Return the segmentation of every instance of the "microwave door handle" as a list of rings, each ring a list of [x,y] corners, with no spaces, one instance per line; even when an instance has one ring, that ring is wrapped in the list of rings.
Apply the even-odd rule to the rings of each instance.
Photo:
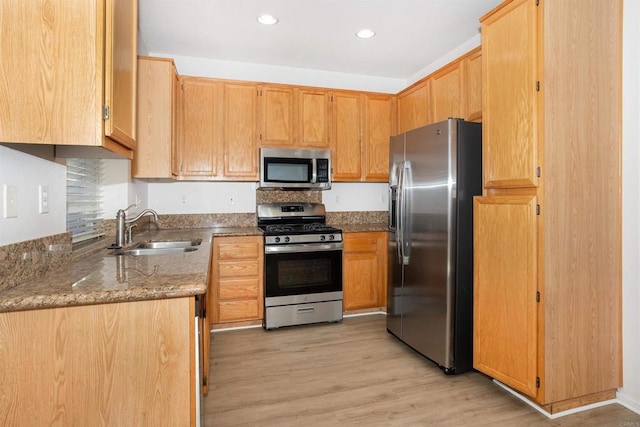
[[[316,183],[317,181],[317,159],[313,158],[312,160],[311,158],[312,164],[312,172],[311,183]]]

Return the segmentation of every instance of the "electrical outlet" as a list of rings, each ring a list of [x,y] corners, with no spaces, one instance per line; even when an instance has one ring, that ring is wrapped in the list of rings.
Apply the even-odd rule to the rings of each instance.
[[[337,205],[341,203],[341,197],[338,195],[336,195],[335,198],[335,202]]]
[[[50,212],[49,211],[49,189],[47,185],[40,185],[39,188],[39,213],[41,214]]]
[[[229,195],[228,200],[230,205],[234,205],[235,201],[235,199],[234,195]]]
[[[4,216],[4,218],[14,218],[18,216],[18,207],[17,209],[18,201],[18,187],[14,185],[9,185],[5,184],[3,187]]]
[[[183,195],[181,200],[182,204],[182,205],[186,205],[187,203],[187,199],[185,195]]]

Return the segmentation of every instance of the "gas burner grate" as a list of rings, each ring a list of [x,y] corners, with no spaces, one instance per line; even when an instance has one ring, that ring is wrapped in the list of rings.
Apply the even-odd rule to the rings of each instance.
[[[267,225],[266,227],[266,231],[271,232],[290,232],[294,231],[295,227],[293,225],[281,224],[275,224],[271,225]]]
[[[306,231],[322,231],[328,229],[328,228],[325,224],[319,223],[312,223],[308,224],[304,224],[303,226],[303,230]]]

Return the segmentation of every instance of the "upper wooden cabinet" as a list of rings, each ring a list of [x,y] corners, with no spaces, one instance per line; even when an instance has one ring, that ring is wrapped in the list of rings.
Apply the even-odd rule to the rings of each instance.
[[[362,177],[364,181],[384,182],[388,182],[389,166],[389,144],[390,138],[394,133],[395,104],[393,96],[388,95],[364,94],[363,143],[363,172]]]
[[[257,144],[258,140],[256,132],[258,99],[257,94],[257,86],[253,84],[228,83],[223,82],[223,108],[224,120],[222,124],[223,136],[222,140],[223,146],[223,154],[222,177],[237,180],[258,180]]]
[[[333,158],[333,180],[337,182],[342,181],[360,181],[383,182],[388,181],[388,164],[389,142],[394,123],[395,104],[393,96],[369,93],[333,91],[332,96],[332,131],[331,146]]]
[[[193,77],[181,77],[179,135],[179,143],[177,147],[178,170],[177,179],[204,180],[215,180],[256,181],[258,177],[257,162],[257,122],[258,100],[257,86],[254,84]]]
[[[174,149],[176,125],[177,75],[173,60],[165,58],[139,57],[138,61],[137,132],[137,147],[132,164],[132,176],[138,178],[172,178],[172,162]]]
[[[361,147],[363,102],[361,94],[356,92],[344,92],[334,91],[331,96],[332,116],[332,125],[331,144],[333,173],[331,178],[335,181],[357,181],[361,179],[362,173],[362,151]]]
[[[260,145],[270,147],[292,147],[296,144],[298,126],[295,120],[296,105],[295,92],[294,87],[290,87],[271,85],[261,85],[259,88],[260,100],[259,127]]]
[[[0,54],[0,73],[5,84],[0,92],[0,141],[7,142],[103,147],[131,159],[136,140],[137,0],[118,1],[53,0],[46,2],[3,2],[0,14],[0,37],[6,41]]]
[[[219,125],[222,121],[220,102],[222,98],[220,83],[210,79],[190,77],[180,77],[179,126],[177,152],[177,178],[188,178],[195,179],[199,177],[204,178],[217,176],[218,171],[218,164],[221,148]]]
[[[435,123],[445,120],[450,117],[459,118],[465,118],[466,95],[465,95],[463,65],[463,61],[456,61],[433,74],[429,80],[431,87],[430,94],[431,121]]]
[[[482,100],[481,96],[482,78],[481,48],[478,47],[451,62],[398,94],[397,101],[397,134],[433,123],[443,121],[450,117],[461,118],[470,121],[480,122],[482,118]]]
[[[621,131],[622,80],[621,1],[573,0],[538,2],[534,0],[510,0],[503,3],[482,18],[484,196],[476,199],[474,212],[475,246],[474,364],[475,368],[528,395],[551,413],[615,397],[621,382]]]
[[[482,61],[481,48],[476,48],[466,55],[463,61],[464,75],[465,75],[464,86],[466,94],[466,107],[464,116],[466,120],[471,121],[478,122],[482,121]]]
[[[321,89],[301,88],[295,88],[298,107],[297,111],[298,133],[297,146],[304,147],[329,148],[329,143],[331,123],[330,91]]]
[[[492,159],[484,164],[484,184],[486,188],[525,187],[535,187],[539,184],[535,169],[539,166],[538,153],[537,122],[538,118],[537,65],[537,7],[533,1],[518,1],[507,4],[500,15],[490,16],[483,26],[483,80],[482,84],[483,102],[483,157]]]
[[[397,98],[397,132],[401,133],[432,123],[429,106],[429,88],[427,81],[423,81],[418,84],[411,87],[400,93]]]

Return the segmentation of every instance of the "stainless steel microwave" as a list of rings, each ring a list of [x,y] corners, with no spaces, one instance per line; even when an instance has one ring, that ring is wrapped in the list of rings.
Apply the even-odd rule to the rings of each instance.
[[[326,190],[331,188],[331,150],[273,148],[260,148],[260,188],[275,188],[308,189]]]

